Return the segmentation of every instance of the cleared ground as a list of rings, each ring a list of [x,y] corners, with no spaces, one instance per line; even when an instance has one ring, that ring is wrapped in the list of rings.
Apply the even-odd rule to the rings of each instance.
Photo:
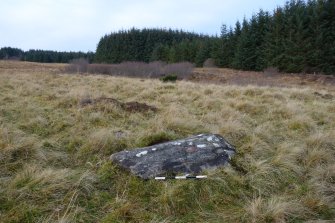
[[[215,84],[180,81],[176,83],[162,83],[158,80],[66,74],[61,73],[63,65],[51,65],[0,61],[0,222],[297,222],[323,220],[333,220],[335,216],[335,91],[333,84],[305,80],[303,85],[294,82],[296,76],[274,79],[277,85],[263,86],[237,83],[233,85],[228,81],[223,84]],[[196,181],[174,181],[158,182],[153,180],[143,181],[116,167],[108,161],[109,154],[128,148],[143,146],[171,139],[176,139],[203,132],[219,133],[236,147],[238,152],[232,166],[207,173],[209,179]],[[156,109],[145,109],[134,102],[141,103]],[[201,70],[205,74],[211,74],[211,70]],[[222,72],[217,74],[228,80]],[[90,100],[97,103],[86,103]]]

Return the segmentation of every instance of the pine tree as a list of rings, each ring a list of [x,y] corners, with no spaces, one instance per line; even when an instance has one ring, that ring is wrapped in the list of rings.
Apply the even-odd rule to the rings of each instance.
[[[199,42],[198,50],[196,55],[195,62],[196,66],[198,67],[202,67],[204,62],[209,58],[211,57],[211,46],[209,41],[208,39],[205,41]]]
[[[234,57],[233,66],[236,70],[237,69],[247,70],[254,65],[252,64],[251,63],[251,59],[252,60],[254,56],[255,58],[254,51],[252,51],[254,48],[252,40],[253,36],[250,35],[252,34],[250,31],[250,25],[246,19],[244,18],[242,27],[241,32],[238,39],[237,38],[237,43]]]
[[[321,34],[322,35],[321,56],[321,61],[322,61],[320,65],[321,71],[327,74],[334,73],[335,71],[335,1],[331,0],[327,0],[323,1],[318,1],[318,2],[320,9],[320,14],[319,18]]]
[[[283,8],[279,7],[273,12],[273,17],[269,19],[268,27],[269,31],[265,34],[265,54],[264,54],[267,68],[268,67],[272,67],[279,68],[282,63],[282,62],[284,55],[284,41],[285,37],[284,16]]]

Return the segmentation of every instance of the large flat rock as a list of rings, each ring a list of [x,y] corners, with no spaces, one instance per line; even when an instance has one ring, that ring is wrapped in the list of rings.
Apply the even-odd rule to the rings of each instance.
[[[131,171],[134,174],[144,179],[149,179],[158,176],[185,174],[197,174],[204,170],[216,168],[227,164],[235,153],[235,148],[226,141],[222,136],[215,134],[202,134],[184,139],[157,144],[152,146],[122,151],[111,155],[111,160],[120,166]]]

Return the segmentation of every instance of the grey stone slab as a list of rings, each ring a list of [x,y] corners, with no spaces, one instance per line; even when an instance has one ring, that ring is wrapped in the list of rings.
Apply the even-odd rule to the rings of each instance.
[[[182,174],[197,174],[204,170],[217,168],[228,163],[236,151],[234,147],[225,140],[222,136],[215,134],[202,134],[179,140],[167,142],[146,147],[127,150],[112,154],[110,158],[115,163],[124,168],[129,170],[134,174],[144,179],[148,179],[160,176]]]

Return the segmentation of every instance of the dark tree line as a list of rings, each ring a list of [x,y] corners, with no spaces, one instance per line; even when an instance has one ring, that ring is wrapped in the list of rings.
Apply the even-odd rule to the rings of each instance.
[[[270,14],[261,10],[248,21],[244,18],[242,25],[237,21],[235,28],[227,30],[225,26],[222,26],[219,50],[215,54],[215,59],[218,65],[238,69],[259,71],[269,67],[275,67],[284,72],[312,72],[335,73],[335,0],[311,0],[306,2],[301,0],[295,0],[286,3],[285,7],[279,7]]]
[[[237,21],[234,28],[222,25],[220,37],[202,35],[186,32],[161,29],[133,29],[110,34],[102,37],[97,47],[95,61],[109,63],[119,63],[125,61],[140,61],[147,62],[159,60],[171,63],[184,61],[188,61],[200,66],[209,58],[213,58],[217,66],[246,70],[252,70],[259,71],[269,67],[274,67],[283,72],[312,72],[335,73],[335,0],[310,0],[306,2],[302,0],[291,0],[282,7],[278,7],[272,13],[261,10],[250,19],[245,19],[241,22]]]
[[[144,62],[157,61],[163,61],[171,63],[187,61],[201,65],[210,55],[207,55],[208,47],[207,45],[212,43],[215,38],[214,37],[176,30],[156,29],[142,29],[142,30],[133,28],[133,29],[126,31],[121,31],[107,35],[102,37],[97,47],[95,61],[102,63],[120,63],[124,61],[140,61]]]
[[[0,49],[0,59],[6,59],[17,60],[21,60],[23,57],[24,53],[21,49],[9,47],[4,47]]]
[[[94,53],[92,52],[85,53],[83,52],[59,52],[55,51],[35,50],[30,50],[26,52],[25,52],[23,60],[28,61],[34,62],[55,63],[68,63],[73,60],[75,59],[84,58],[91,62],[94,60]]]
[[[80,52],[60,52],[56,51],[38,50],[34,50],[24,51],[20,49],[16,48],[6,47],[4,47],[0,49],[0,59],[6,59],[19,60],[32,62],[55,63],[68,63],[74,59],[83,58],[87,59],[88,61],[92,62],[94,58],[94,53],[90,52],[86,53]]]

